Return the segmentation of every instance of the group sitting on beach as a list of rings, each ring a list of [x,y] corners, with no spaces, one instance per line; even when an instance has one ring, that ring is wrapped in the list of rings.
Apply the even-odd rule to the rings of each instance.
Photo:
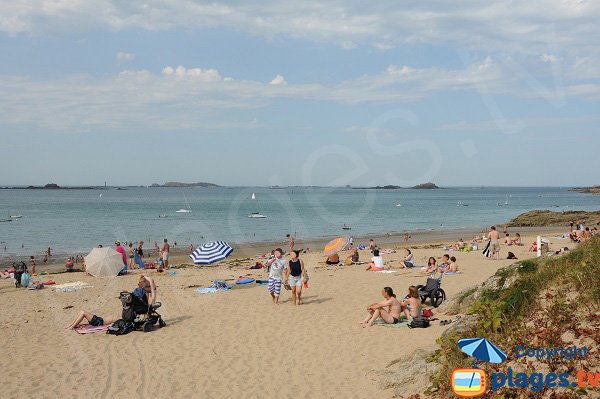
[[[405,319],[410,322],[415,318],[420,316],[422,311],[422,305],[416,286],[410,286],[408,294],[405,299],[401,302],[397,299],[391,287],[384,287],[381,293],[384,299],[383,301],[371,304],[367,307],[367,317],[359,323],[364,327],[372,326],[375,321],[381,319],[387,324],[396,324]]]

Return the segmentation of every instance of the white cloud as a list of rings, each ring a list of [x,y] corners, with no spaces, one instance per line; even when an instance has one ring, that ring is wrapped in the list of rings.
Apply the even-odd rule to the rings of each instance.
[[[133,61],[135,58],[135,54],[126,52],[118,52],[116,55],[117,61],[120,63],[124,63]]]
[[[270,81],[269,85],[280,85],[287,84],[286,80],[285,79],[282,75],[278,74]]]
[[[280,98],[332,102],[346,104],[410,102],[438,92],[469,91],[486,96],[498,94],[550,100],[555,96],[577,97],[596,99],[600,96],[600,85],[593,83],[568,83],[558,91],[527,87],[529,76],[522,78],[504,64],[487,57],[459,69],[425,68],[391,65],[379,73],[327,85],[314,83],[288,84],[282,75],[277,75],[269,83],[250,80],[240,80],[222,76],[217,69],[179,66],[165,66],[159,74],[146,70],[126,70],[114,76],[99,76],[83,75],[43,80],[16,76],[0,76],[0,119],[5,124],[29,126],[36,125],[68,131],[97,126],[105,128],[205,128],[209,119],[223,119],[229,109],[266,107],[275,99]],[[522,123],[503,122],[506,129],[518,128]],[[546,97],[540,97],[540,89]]]
[[[548,63],[553,64],[559,61],[559,58],[556,56],[551,54],[547,54],[545,53],[541,55],[540,58],[544,63]]]

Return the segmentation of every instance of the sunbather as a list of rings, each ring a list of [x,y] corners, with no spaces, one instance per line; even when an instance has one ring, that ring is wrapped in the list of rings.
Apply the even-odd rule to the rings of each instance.
[[[437,271],[438,267],[437,261],[434,257],[430,257],[428,261],[428,263],[427,268],[426,268],[423,270],[425,274],[433,274]]]
[[[374,255],[371,259],[371,261],[366,269],[368,272],[369,270],[376,271],[381,271],[385,269],[384,264],[383,258],[380,256],[378,248],[373,251],[373,255]]]
[[[400,320],[401,308],[400,303],[397,299],[391,287],[384,287],[381,293],[384,298],[382,302],[372,304],[367,307],[368,316],[364,320],[359,323],[364,327],[371,326],[379,318],[383,319],[388,324],[397,324]]]
[[[358,248],[354,248],[351,254],[346,259],[346,263],[354,264],[359,262],[359,255]]]
[[[339,255],[336,253],[331,255],[326,258],[325,263],[328,265],[336,265],[340,263]]]
[[[455,274],[458,272],[458,268],[457,261],[456,257],[452,256],[451,258],[450,256],[450,262],[448,266],[448,267],[444,273],[444,274],[449,275]]]
[[[415,318],[421,315],[422,308],[422,304],[421,300],[419,296],[418,289],[414,286],[409,286],[409,294],[405,300],[401,304],[401,308],[407,320],[411,321]]]
[[[98,326],[109,325],[122,318],[120,315],[114,315],[106,317],[101,317],[90,313],[83,310],[81,310],[72,322],[64,327],[66,329],[74,329],[78,327],[84,319],[87,320],[88,324],[92,326]]]
[[[406,248],[408,249],[403,250],[405,251],[405,255],[404,259],[400,262],[400,267],[403,268],[410,268],[414,267],[414,257],[410,249]]]

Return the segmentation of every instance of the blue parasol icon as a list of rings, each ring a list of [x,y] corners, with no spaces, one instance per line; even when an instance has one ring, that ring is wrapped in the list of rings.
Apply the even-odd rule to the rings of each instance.
[[[490,341],[484,338],[467,338],[458,340],[458,345],[461,350],[468,355],[476,358],[480,361],[495,363],[502,363],[507,359],[507,355]]]

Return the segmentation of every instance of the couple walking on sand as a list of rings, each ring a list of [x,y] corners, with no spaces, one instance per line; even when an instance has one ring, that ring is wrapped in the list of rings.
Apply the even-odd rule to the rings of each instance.
[[[277,248],[273,253],[273,258],[268,261],[266,265],[269,272],[268,287],[268,291],[272,298],[273,304],[278,304],[281,291],[282,282],[291,289],[292,293],[293,305],[302,305],[302,292],[303,284],[307,284],[308,278],[304,263],[299,257],[299,251],[295,250],[291,251],[289,260],[285,260],[282,248]]]

